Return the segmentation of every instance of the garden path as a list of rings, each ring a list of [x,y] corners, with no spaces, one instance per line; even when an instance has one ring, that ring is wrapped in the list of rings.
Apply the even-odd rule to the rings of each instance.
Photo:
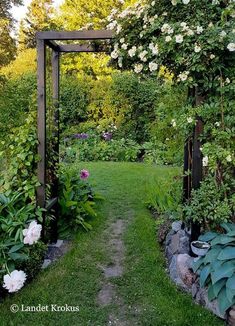
[[[80,230],[73,241],[73,249],[57,262],[43,272],[20,292],[10,297],[0,305],[0,326],[55,326],[106,326],[110,325],[123,326],[215,326],[224,324],[203,308],[193,303],[190,296],[181,292],[172,284],[167,275],[164,256],[156,240],[156,223],[144,203],[146,199],[148,182],[155,178],[167,178],[180,172],[177,168],[157,167],[134,163],[91,162],[74,164],[74,168],[78,171],[83,167],[90,171],[90,182],[95,184],[96,190],[105,198],[98,206],[98,217],[92,221],[93,229],[87,233]],[[32,313],[28,313],[20,311],[14,314],[9,311],[12,304],[23,305],[47,305],[56,304],[60,306],[79,306],[79,312],[57,312],[53,311]]]

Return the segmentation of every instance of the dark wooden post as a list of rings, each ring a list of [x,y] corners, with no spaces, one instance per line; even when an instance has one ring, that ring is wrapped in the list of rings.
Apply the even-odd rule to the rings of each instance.
[[[53,145],[53,154],[54,160],[52,169],[51,174],[52,172],[52,188],[51,190],[52,194],[52,198],[56,199],[56,203],[54,206],[54,213],[55,217],[51,224],[51,242],[56,242],[58,236],[57,225],[59,214],[58,196],[59,198],[58,190],[59,184],[57,172],[59,161],[59,95],[59,83],[60,75],[59,66],[60,52],[52,50],[52,81],[53,85],[52,89],[53,93],[54,118],[53,139],[54,144]]]
[[[38,142],[39,140],[38,149],[38,154],[40,158],[38,165],[37,174],[40,185],[37,189],[37,205],[41,207],[41,208],[45,208],[46,200],[46,49],[44,40],[37,39],[37,94],[38,108],[37,117],[38,123]],[[42,224],[43,228],[42,233],[42,237],[44,237],[45,227],[45,213],[43,213],[43,222]]]
[[[192,187],[191,173],[192,171],[192,141],[189,137],[185,143],[184,150],[184,166],[183,189],[183,203],[187,202],[190,198]]]
[[[194,132],[193,141],[192,163],[192,188],[197,190],[200,186],[200,182],[202,181],[202,170],[203,172],[202,165],[202,154],[200,149],[201,145],[200,136],[202,134],[203,130],[203,123],[201,118],[197,116],[197,121]],[[200,234],[200,225],[197,223],[192,222],[191,225],[191,241],[197,240]]]

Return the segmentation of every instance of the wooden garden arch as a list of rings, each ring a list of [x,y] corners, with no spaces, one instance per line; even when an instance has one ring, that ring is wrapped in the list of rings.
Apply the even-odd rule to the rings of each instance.
[[[55,219],[52,226],[52,241],[57,241],[57,235],[58,201],[58,179],[55,166],[59,159],[59,105],[60,83],[60,57],[61,53],[72,53],[107,52],[107,48],[103,46],[74,44],[61,44],[61,41],[96,41],[111,40],[113,37],[112,32],[107,30],[89,30],[85,31],[68,31],[64,32],[54,31],[37,32],[36,36],[37,46],[37,93],[38,113],[37,117],[38,133],[38,154],[40,158],[38,163],[37,174],[40,185],[37,189],[37,205],[43,208],[47,211],[54,210]],[[46,50],[48,46],[52,51],[52,59],[51,63],[52,71],[52,92],[53,104],[55,109],[54,118],[54,122],[56,126],[57,133],[55,136],[55,143],[53,149],[57,157],[57,161],[50,169],[50,173],[53,175],[51,187],[51,199],[46,199],[47,175],[48,168],[47,161],[47,141],[46,114],[47,110],[46,97]],[[45,226],[45,215],[44,213],[43,224],[43,231]]]

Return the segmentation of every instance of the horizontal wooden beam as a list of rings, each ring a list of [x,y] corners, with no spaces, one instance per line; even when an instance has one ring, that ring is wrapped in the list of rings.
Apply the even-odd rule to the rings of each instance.
[[[59,47],[59,51],[62,52],[66,53],[77,52],[108,52],[106,47],[106,50],[104,47],[100,46],[95,47],[97,46],[87,45],[73,44],[70,44],[66,45],[60,45]]]
[[[37,39],[52,40],[87,40],[108,39],[112,39],[113,37],[113,32],[109,30],[85,30],[83,31],[62,31],[64,32],[58,31],[51,31],[37,32],[36,35]]]
[[[59,50],[59,46],[55,41],[51,40],[47,40],[46,39],[45,44],[55,51],[58,52]]]

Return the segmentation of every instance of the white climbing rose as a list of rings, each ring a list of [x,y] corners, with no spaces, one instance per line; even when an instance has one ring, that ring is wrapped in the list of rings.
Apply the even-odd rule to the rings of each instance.
[[[172,126],[175,127],[176,127],[176,123],[175,119],[172,119],[171,122]]]
[[[183,72],[178,75],[178,79],[181,81],[186,81],[188,79],[189,71],[185,71]]]
[[[135,73],[140,73],[143,69],[143,65],[141,64],[135,64],[134,69]]]
[[[192,123],[193,122],[193,118],[192,117],[188,117],[187,120],[188,123]]]
[[[135,47],[137,46],[133,46],[128,52],[128,53],[130,57],[134,57],[136,53],[137,48]]]
[[[149,52],[145,50],[139,54],[139,59],[140,57],[141,61],[146,62],[147,60],[146,56],[148,53]]]
[[[3,280],[3,287],[8,290],[9,293],[11,293],[19,291],[23,286],[26,280],[27,276],[24,271],[13,270],[10,274],[4,275]]]
[[[200,45],[196,44],[195,43],[194,51],[197,53],[198,53],[202,50],[201,49]]]
[[[208,156],[204,156],[206,157],[203,157],[203,162],[202,162],[204,167],[208,166],[209,160]]]
[[[196,32],[198,33],[196,34],[201,34],[203,31],[203,27],[201,26],[197,26]]]
[[[111,56],[113,59],[117,59],[118,57],[118,52],[119,51],[115,50],[111,52]]]
[[[172,37],[168,35],[169,36],[166,36],[165,40],[167,43],[171,41],[172,39]]]
[[[172,5],[176,6],[177,4],[177,0],[171,0]]]
[[[175,36],[176,43],[182,43],[183,41],[183,36],[180,34],[179,34]]]
[[[235,43],[229,43],[227,47],[227,48],[230,52],[234,52],[235,50]]]
[[[182,0],[182,3],[186,5],[191,1],[189,0]]]
[[[153,62],[150,62],[149,64],[149,68],[150,72],[156,71],[158,68],[158,64]]]
[[[36,221],[32,221],[29,225],[28,228],[23,230],[24,242],[24,244],[27,244],[32,245],[37,242],[40,238],[42,227],[42,225],[37,223]]]
[[[230,155],[229,154],[226,158],[227,162],[231,162],[232,160],[232,156]]]

